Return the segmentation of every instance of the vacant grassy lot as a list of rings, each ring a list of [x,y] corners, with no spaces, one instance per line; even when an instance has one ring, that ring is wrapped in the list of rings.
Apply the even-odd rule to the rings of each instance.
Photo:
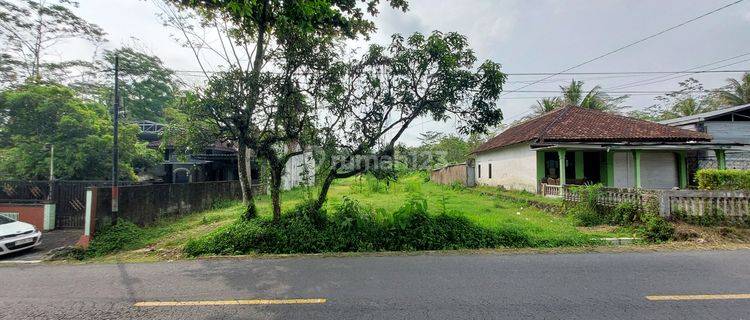
[[[529,236],[538,247],[553,247],[575,243],[586,243],[592,238],[622,235],[624,231],[614,233],[610,230],[589,230],[578,228],[572,218],[548,213],[528,205],[524,199],[539,201],[555,205],[557,200],[540,198],[532,194],[506,191],[485,187],[473,189],[438,185],[425,181],[422,175],[412,175],[390,184],[367,177],[359,177],[338,181],[331,189],[327,206],[329,211],[337,206],[346,197],[353,199],[370,208],[393,212],[403,205],[409,198],[420,197],[426,200],[430,214],[445,212],[453,212],[464,216],[479,225],[490,229],[511,226],[521,230]],[[138,260],[171,259],[180,257],[182,248],[189,239],[200,237],[219,227],[235,222],[240,217],[243,207],[238,203],[225,203],[212,210],[166,221],[145,229],[137,239],[126,245],[123,251],[116,254],[97,258],[101,260],[121,259]],[[283,209],[288,210],[307,199],[316,196],[315,190],[307,189],[297,189],[283,193]],[[261,215],[270,216],[270,200],[268,196],[263,196],[256,202]],[[508,196],[513,198],[521,200],[510,200]]]

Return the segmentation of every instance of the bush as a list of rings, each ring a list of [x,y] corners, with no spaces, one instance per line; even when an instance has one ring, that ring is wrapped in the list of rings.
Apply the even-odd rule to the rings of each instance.
[[[603,186],[599,183],[594,185],[589,185],[574,187],[571,191],[577,195],[579,199],[578,201],[569,206],[568,213],[574,217],[575,217],[579,225],[586,226],[594,226],[609,223],[608,219],[604,213],[606,211],[599,205],[598,200],[601,194]]]
[[[663,218],[658,215],[649,213],[642,215],[641,220],[644,222],[645,228],[644,236],[646,240],[653,242],[663,242],[668,240],[672,238],[674,234],[674,226],[667,221]]]
[[[728,170],[706,169],[697,170],[696,176],[696,180],[700,189],[711,190],[746,190],[750,189],[750,170]]]
[[[492,229],[483,228],[463,216],[453,213],[429,214],[426,201],[418,197],[412,197],[404,205],[391,215],[365,207],[353,200],[346,198],[336,207],[331,215],[327,215],[325,211],[314,212],[309,204],[304,203],[292,210],[283,214],[281,220],[277,223],[262,219],[236,222],[200,238],[189,241],[183,250],[187,255],[194,256],[209,254],[239,254],[252,252],[269,253],[316,253],[320,252],[402,250],[427,250],[498,247],[525,247],[534,245],[528,235],[519,228],[514,226]]]
[[[96,257],[119,251],[128,248],[137,246],[143,238],[144,234],[142,229],[131,222],[120,219],[115,225],[109,226],[96,233],[96,235],[91,242],[86,252],[86,257]]]
[[[609,221],[613,224],[625,226],[630,225],[639,221],[640,221],[640,209],[637,203],[628,201],[618,204],[613,210]]]

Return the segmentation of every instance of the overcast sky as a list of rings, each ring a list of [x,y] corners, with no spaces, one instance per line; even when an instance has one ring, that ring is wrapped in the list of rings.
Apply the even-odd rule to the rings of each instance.
[[[680,0],[655,0],[651,1],[619,0],[560,1],[552,0],[515,1],[509,0],[458,0],[452,1],[420,0],[410,2],[410,11],[403,13],[384,8],[375,20],[379,30],[371,40],[385,44],[393,33],[429,32],[433,30],[456,31],[466,35],[480,59],[489,59],[501,63],[505,73],[558,72],[637,40],[720,7],[734,1]],[[750,1],[745,1],[649,40],[573,70],[577,72],[671,71],[684,70],[708,64],[750,52]],[[198,66],[190,50],[180,47],[170,36],[170,31],[161,25],[156,8],[151,0],[80,0],[79,14],[86,19],[101,26],[108,34],[107,49],[134,42],[133,38],[164,60],[168,67],[179,70],[197,70]],[[525,115],[536,98],[555,94],[534,92],[512,92],[499,100],[506,119],[511,122]],[[609,75],[577,75],[574,79],[585,81],[586,89],[597,84],[607,90],[639,80],[648,80],[659,75]],[[610,91],[665,91],[677,89],[677,82],[689,76],[678,78]],[[420,132],[431,130],[451,132],[451,124],[420,121],[407,135],[404,141],[412,145]],[[739,73],[691,75],[710,88],[723,85],[726,77],[739,77]],[[718,70],[748,70],[750,65],[750,54],[739,58],[701,68],[708,69],[734,63]],[[536,91],[556,90],[574,76],[560,76],[524,89]],[[91,49],[82,43],[70,43],[63,49],[61,55],[86,57],[91,55]],[[515,89],[545,76],[510,76],[505,87],[506,91]],[[647,107],[654,103],[654,95],[633,95],[625,103],[637,107]]]

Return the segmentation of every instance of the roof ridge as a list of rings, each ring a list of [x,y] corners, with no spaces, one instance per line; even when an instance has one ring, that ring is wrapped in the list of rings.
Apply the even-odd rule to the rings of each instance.
[[[574,106],[567,106],[559,109],[561,109],[561,110],[558,115],[543,128],[541,129],[537,138],[537,142],[542,143],[544,142],[544,137],[545,133],[549,130],[550,127],[559,121],[560,118],[569,112]]]

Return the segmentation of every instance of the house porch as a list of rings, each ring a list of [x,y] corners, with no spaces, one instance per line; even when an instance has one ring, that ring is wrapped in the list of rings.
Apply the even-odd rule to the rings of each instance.
[[[537,157],[537,183],[551,185],[579,185],[600,183],[609,187],[632,188],[667,189],[678,187],[683,189],[688,187],[688,180],[686,155],[687,151],[696,149],[711,150],[715,153],[720,169],[726,169],[725,150],[732,148],[726,145],[667,145],[663,144],[647,145],[609,145],[577,144],[575,145],[556,145],[536,146]]]

